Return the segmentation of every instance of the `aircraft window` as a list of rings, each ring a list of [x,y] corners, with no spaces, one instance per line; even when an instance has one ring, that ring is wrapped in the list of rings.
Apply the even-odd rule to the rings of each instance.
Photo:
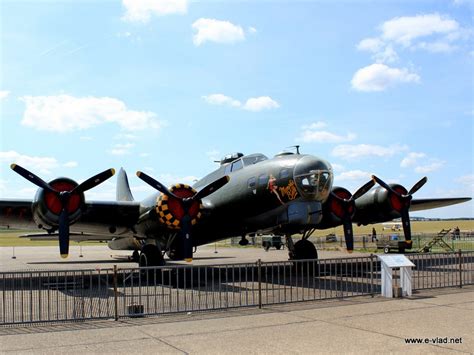
[[[255,177],[251,177],[248,181],[248,188],[255,188],[256,184],[256,179]]]
[[[243,168],[243,164],[241,159],[238,160],[232,163],[232,172],[239,170]]]
[[[288,178],[289,176],[289,169],[283,169],[280,171],[279,178],[281,179]]]
[[[230,173],[231,172],[231,168],[232,166],[233,165],[229,164],[225,167],[225,171],[224,174],[226,174],[226,175]]]
[[[325,199],[329,193],[329,189],[331,184],[332,178],[332,174],[327,171],[311,171],[310,173],[296,176],[295,180],[298,187],[303,195],[307,197],[311,197],[321,199]]]
[[[250,156],[247,156],[242,158],[243,160],[244,166],[247,166],[252,165],[265,160],[268,159],[263,155],[254,155]]]
[[[267,185],[269,180],[269,176],[267,174],[263,174],[259,176],[258,181],[258,185],[261,186],[265,186]]]

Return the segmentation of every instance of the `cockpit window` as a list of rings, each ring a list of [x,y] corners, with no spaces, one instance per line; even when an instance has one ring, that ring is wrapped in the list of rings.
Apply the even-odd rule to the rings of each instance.
[[[232,172],[239,170],[243,168],[243,164],[241,159],[238,160],[232,163]]]

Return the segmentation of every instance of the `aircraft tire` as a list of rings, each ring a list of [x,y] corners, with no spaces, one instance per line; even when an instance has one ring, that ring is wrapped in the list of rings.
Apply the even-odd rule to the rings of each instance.
[[[152,244],[148,244],[144,246],[140,255],[139,262],[139,266],[142,267],[164,266],[164,260],[163,256],[161,252],[157,246]]]
[[[293,258],[294,260],[313,259],[317,259],[318,257],[317,251],[313,243],[308,240],[298,240],[294,245]]]

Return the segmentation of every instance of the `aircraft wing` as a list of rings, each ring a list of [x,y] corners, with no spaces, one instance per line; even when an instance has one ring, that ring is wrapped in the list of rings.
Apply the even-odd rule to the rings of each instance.
[[[471,200],[471,198],[432,198],[428,199],[413,199],[411,202],[410,211],[417,211],[436,208],[444,207],[465,202]]]
[[[129,201],[86,201],[83,214],[78,222],[71,226],[71,231],[75,230],[86,233],[95,234],[106,234],[109,227],[122,228],[131,228],[138,222],[140,211],[140,206],[139,202]],[[32,211],[32,200],[22,200],[0,199],[0,225],[8,228],[23,229],[36,229],[37,227],[33,220]]]

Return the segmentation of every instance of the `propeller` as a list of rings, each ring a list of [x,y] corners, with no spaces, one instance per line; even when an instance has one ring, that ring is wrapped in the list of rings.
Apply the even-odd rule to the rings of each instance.
[[[409,210],[411,203],[412,195],[420,189],[427,181],[427,176],[420,179],[407,193],[405,188],[401,187],[401,186],[393,188],[375,175],[372,176],[374,182],[376,182],[388,191],[389,195],[390,202],[392,206],[401,216],[405,239],[407,244],[411,244],[411,228],[409,214]]]
[[[227,176],[222,177],[214,181],[207,185],[191,197],[180,197],[173,193],[162,184],[150,176],[140,171],[137,171],[136,175],[142,180],[152,187],[170,198],[172,198],[179,202],[183,211],[183,215],[180,219],[180,229],[178,233],[178,238],[182,241],[183,255],[186,262],[191,262],[193,257],[192,224],[192,217],[190,214],[190,210],[193,204],[195,203],[216,191],[226,184],[227,184],[230,178]]]
[[[343,190],[348,194],[344,197],[339,196],[332,191],[331,195],[336,206],[334,206],[333,210],[336,214],[342,221],[347,251],[352,254],[354,243],[352,221],[352,217],[355,211],[355,201],[369,191],[376,183],[372,180],[361,186],[352,196],[347,190]]]
[[[69,246],[69,214],[68,205],[72,195],[81,194],[107,180],[115,174],[115,169],[108,169],[88,179],[69,191],[66,190],[62,191],[58,191],[46,182],[31,172],[17,164],[11,164],[11,169],[23,177],[37,186],[47,191],[56,195],[61,205],[61,210],[59,216],[58,230],[59,238],[59,244],[60,254],[62,258],[66,258],[68,256]]]

